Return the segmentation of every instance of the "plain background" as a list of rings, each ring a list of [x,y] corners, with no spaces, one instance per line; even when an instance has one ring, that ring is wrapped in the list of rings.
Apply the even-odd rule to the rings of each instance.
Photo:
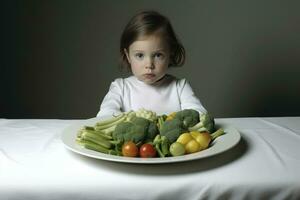
[[[300,116],[300,13],[300,1],[282,0],[221,1],[207,0],[192,1],[152,0],[129,1],[57,0],[39,1],[25,0],[1,2],[1,19],[4,20],[1,27],[1,58],[0,87],[1,91],[0,106],[0,118],[59,118],[66,119],[95,117],[101,102],[114,78],[129,76],[119,69],[119,39],[124,27],[130,18],[138,11],[152,9],[159,11],[170,19],[174,29],[186,49],[187,59],[184,67],[171,69],[170,73],[182,78],[188,79],[196,94],[210,113],[216,117],[252,117],[275,116]]]

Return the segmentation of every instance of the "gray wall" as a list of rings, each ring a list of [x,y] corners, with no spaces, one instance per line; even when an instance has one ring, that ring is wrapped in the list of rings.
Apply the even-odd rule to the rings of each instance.
[[[93,1],[89,0],[75,1],[58,0],[54,1],[35,1],[8,1],[1,6],[4,23],[2,29],[1,76],[0,118],[89,118],[95,116],[111,82],[116,78],[128,76],[118,69],[118,48],[120,34],[131,16],[142,9],[155,9],[169,17],[187,52],[187,60],[184,67],[173,69],[170,72],[178,76],[188,78],[195,92],[207,109],[216,117],[286,116],[300,116],[300,78],[300,27],[300,1],[257,0],[247,1],[163,1],[159,0],[145,1]]]

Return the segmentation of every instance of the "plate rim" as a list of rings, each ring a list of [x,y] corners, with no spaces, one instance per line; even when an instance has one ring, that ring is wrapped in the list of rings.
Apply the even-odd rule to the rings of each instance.
[[[70,125],[63,129],[61,133],[61,140],[65,147],[69,150],[78,154],[92,158],[97,159],[115,162],[129,163],[142,164],[156,164],[169,163],[184,162],[201,159],[214,156],[222,153],[229,150],[235,146],[239,143],[241,139],[241,135],[238,130],[234,127],[228,124],[220,122],[216,119],[215,121],[217,127],[222,127],[227,133],[221,136],[215,140],[212,146],[207,149],[191,154],[187,154],[182,156],[172,157],[159,158],[159,157],[154,158],[126,157],[106,154],[99,152],[83,148],[83,147],[76,143],[75,139],[77,135],[78,130],[85,125],[92,125],[101,120],[96,117],[88,119],[84,120],[81,120]],[[231,143],[227,144],[226,148],[222,148],[220,149],[216,148],[223,144],[230,139],[231,136],[233,139]]]

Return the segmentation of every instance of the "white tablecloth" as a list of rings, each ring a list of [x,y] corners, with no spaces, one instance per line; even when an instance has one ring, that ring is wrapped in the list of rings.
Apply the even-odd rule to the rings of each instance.
[[[60,139],[61,130],[79,120],[16,120],[0,119],[0,199],[73,199],[180,199],[184,200],[193,199],[275,199],[300,199],[300,117],[279,117],[277,118],[237,118],[217,119],[216,121],[232,125],[238,129],[242,136],[240,143],[232,149],[221,154],[208,158],[188,162],[168,164],[146,165],[136,164],[118,163],[90,158],[74,153],[64,147]]]

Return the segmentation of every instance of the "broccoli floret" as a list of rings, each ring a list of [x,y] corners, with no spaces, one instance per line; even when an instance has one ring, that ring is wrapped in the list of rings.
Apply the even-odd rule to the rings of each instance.
[[[123,142],[129,141],[133,141],[134,143],[138,143],[138,142],[143,140],[144,136],[144,130],[142,126],[140,126],[136,125],[131,122],[123,122],[119,124],[118,124],[115,129],[112,135],[113,139],[116,140]]]
[[[199,131],[207,131],[211,133],[215,131],[215,122],[213,117],[207,113],[205,114],[201,114],[200,117],[200,122],[202,122],[202,128],[199,129]]]
[[[176,140],[180,135],[181,134],[186,131],[186,130],[182,121],[176,118],[173,118],[175,119],[169,121],[165,121],[162,125],[160,129],[160,135],[165,136],[166,136],[170,143],[172,143],[176,141]]]
[[[158,129],[156,123],[150,120],[146,119],[142,117],[137,117],[133,119],[132,122],[133,123],[138,126],[142,126],[140,127],[143,128],[143,133],[145,133],[145,135],[144,140],[151,141],[155,138],[154,137],[158,134]]]
[[[214,132],[215,128],[215,123],[214,119],[210,114],[206,113],[200,115],[200,122],[196,124],[192,127],[189,128],[189,131],[197,131],[201,132],[208,131],[210,133]]]
[[[156,124],[144,118],[139,117],[135,117],[131,120],[133,121],[122,122],[117,125],[112,135],[113,139],[116,140],[123,142],[132,141],[137,144],[146,140],[152,140],[158,133],[157,126],[156,129],[152,126],[156,126]]]
[[[206,125],[212,122],[213,120],[213,118],[207,113],[203,114],[200,115],[200,120],[203,125]]]
[[[134,118],[133,118],[131,122],[141,130],[138,131],[145,132],[146,132],[149,126],[150,121],[144,118],[140,117],[136,117]]]
[[[147,133],[148,132],[148,134],[146,136],[145,140],[146,142],[150,141],[154,141],[153,140],[158,133],[159,133],[157,125],[153,122],[150,122],[148,129]]]
[[[197,124],[199,121],[199,112],[195,110],[191,109],[185,109],[181,111],[179,111],[177,112],[174,118],[174,119],[178,119],[183,122],[183,124],[184,128],[188,128],[193,126]]]

